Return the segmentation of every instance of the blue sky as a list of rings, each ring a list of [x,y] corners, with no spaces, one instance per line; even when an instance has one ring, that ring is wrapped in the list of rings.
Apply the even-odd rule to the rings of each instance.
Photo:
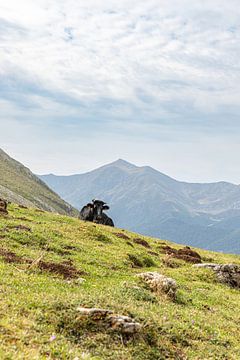
[[[180,180],[195,181],[215,181],[224,180],[240,183],[239,157],[240,149],[240,8],[238,0],[213,0],[209,1],[175,0],[99,1],[47,0],[0,0],[0,147],[38,173],[48,173],[67,174],[83,172],[119,158],[123,158],[139,165],[150,165]]]

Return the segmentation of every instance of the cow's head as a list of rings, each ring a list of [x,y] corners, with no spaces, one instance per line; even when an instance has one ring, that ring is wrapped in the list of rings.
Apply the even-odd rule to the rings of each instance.
[[[88,203],[86,206],[89,208],[93,208],[95,206],[91,203]]]
[[[101,217],[102,216],[102,212],[105,210],[109,210],[109,206],[104,202],[100,200],[96,200],[94,199],[92,200],[93,204],[93,208],[95,213],[97,217]]]

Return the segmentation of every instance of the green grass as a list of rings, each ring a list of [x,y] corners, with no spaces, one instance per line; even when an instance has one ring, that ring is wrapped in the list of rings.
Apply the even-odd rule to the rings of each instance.
[[[176,259],[177,267],[170,267],[163,263],[164,256],[159,249],[159,240],[140,236],[150,244],[151,250],[135,243],[136,234],[124,231],[129,239],[119,238],[113,233],[121,233],[121,230],[83,222],[77,219],[45,212],[41,213],[33,209],[22,209],[15,205],[9,205],[9,217],[0,217],[0,250],[16,253],[18,262],[7,263],[5,257],[0,255],[0,359],[109,359],[120,360],[135,359],[139,360],[180,359],[240,359],[240,311],[240,291],[218,283],[212,271],[208,269],[197,269],[182,261]],[[143,324],[143,329],[140,334],[131,338],[88,324],[81,323],[77,318],[77,306],[108,308],[121,315],[130,315]],[[157,271],[175,279],[180,287],[174,302],[166,296],[157,295],[146,289],[135,275],[144,271]],[[62,276],[31,265],[31,261],[38,259],[48,263],[68,263],[80,273],[70,280]],[[236,256],[197,250],[207,261],[240,264],[240,257]],[[20,224],[30,227],[31,231],[15,229]],[[78,280],[78,276],[87,280],[81,284]],[[181,246],[172,244],[176,249]],[[149,251],[159,254],[152,255]]]

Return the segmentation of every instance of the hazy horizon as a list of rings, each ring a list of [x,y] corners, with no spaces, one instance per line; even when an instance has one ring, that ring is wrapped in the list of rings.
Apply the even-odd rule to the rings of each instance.
[[[195,2],[188,0],[160,0],[106,1],[100,0],[78,1],[68,0],[0,1],[0,147],[38,174],[52,173],[65,175],[86,172],[121,158],[139,166],[148,165],[178,180],[190,182],[207,182],[226,181],[240,184],[239,158],[240,148],[240,102],[240,9],[238,0],[218,0]]]
[[[128,163],[135,166],[140,167],[150,167],[169,177],[174,179],[174,180],[186,182],[191,183],[212,183],[225,181],[220,179],[216,181],[189,181],[175,177],[170,174],[164,172],[159,169],[149,165],[150,164],[137,164],[130,161],[126,159],[119,158],[108,162],[100,164],[93,168],[89,168],[89,169],[73,173],[69,173],[65,174],[60,172],[53,173],[55,172],[48,172],[38,173],[34,172],[36,176],[37,175],[40,176],[45,175],[66,176],[71,176],[84,174],[95,170],[106,165],[107,165],[111,164],[120,160]],[[20,160],[15,157],[11,156],[12,157],[16,160],[20,162],[22,162]],[[228,181],[231,183],[235,185],[240,185],[236,183]],[[32,171],[30,167],[23,163],[26,166]],[[6,152],[3,148],[2,150]]]

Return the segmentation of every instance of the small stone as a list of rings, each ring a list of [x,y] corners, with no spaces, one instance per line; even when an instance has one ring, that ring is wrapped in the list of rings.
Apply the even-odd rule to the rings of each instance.
[[[77,278],[75,281],[76,283],[81,284],[87,281],[85,280],[87,279],[81,278]]]
[[[212,269],[216,267],[217,266],[219,265],[215,263],[200,263],[198,264],[194,264],[193,267],[200,268],[210,268]]]

